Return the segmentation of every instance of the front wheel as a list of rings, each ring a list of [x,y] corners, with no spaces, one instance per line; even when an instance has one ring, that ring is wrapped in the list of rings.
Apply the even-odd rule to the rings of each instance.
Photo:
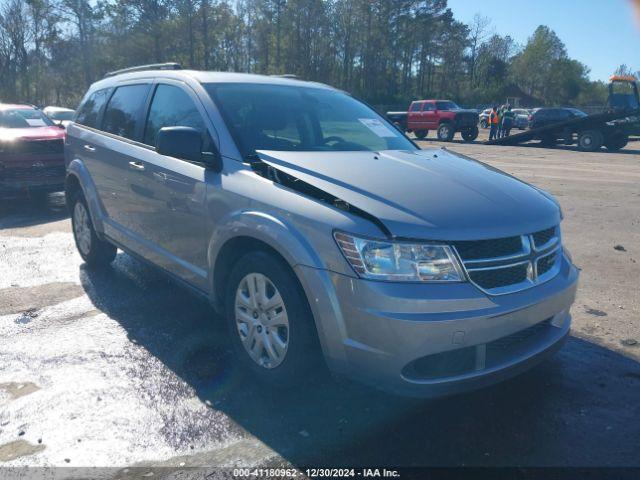
[[[608,151],[618,151],[625,147],[628,143],[628,138],[623,136],[621,137],[616,137],[611,139],[606,142],[605,143],[605,147],[606,147]]]
[[[440,141],[445,141],[447,142],[452,140],[454,135],[455,131],[451,124],[447,123],[444,123],[439,126],[437,133],[437,136]]]
[[[471,142],[477,139],[478,135],[479,135],[479,131],[478,127],[471,127],[473,128],[466,129],[461,132],[462,137],[465,142]]]
[[[587,130],[579,133],[577,144],[578,142],[578,148],[583,151],[595,151],[599,149],[603,144],[603,136],[601,132],[597,130]]]
[[[314,321],[304,293],[291,269],[272,254],[255,250],[245,255],[235,264],[230,275],[225,298],[225,311],[228,327],[235,353],[242,365],[252,373],[258,380],[274,386],[288,388],[298,385],[308,377],[311,369],[318,362],[320,355]]]
[[[82,193],[78,192],[75,196],[72,203],[71,210],[72,229],[76,246],[82,258],[88,266],[97,268],[104,267],[111,263],[115,258],[117,251],[116,247],[103,240],[98,238],[90,216],[88,207]]]

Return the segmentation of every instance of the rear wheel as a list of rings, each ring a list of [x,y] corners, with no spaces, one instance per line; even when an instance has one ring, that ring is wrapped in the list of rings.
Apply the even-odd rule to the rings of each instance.
[[[452,125],[448,123],[444,123],[439,126],[437,133],[438,140],[445,141],[452,141],[455,131]]]
[[[310,369],[318,365],[320,357],[314,321],[304,293],[292,271],[271,253],[255,251],[244,255],[233,267],[225,296],[225,311],[229,330],[235,352],[240,362],[259,380],[277,387],[292,387],[309,377]]]
[[[71,210],[72,228],[76,245],[79,252],[86,264],[90,267],[105,267],[113,261],[117,252],[117,248],[105,241],[100,240],[97,236],[91,219],[87,205],[82,193],[78,192],[74,197]]]
[[[428,134],[428,130],[416,130],[414,133],[417,139],[422,139],[426,138]]]
[[[606,142],[605,143],[605,147],[610,151],[617,151],[623,148],[627,145],[628,141],[628,138],[624,136],[620,136],[622,137],[615,137],[610,139]]]
[[[597,130],[587,130],[579,133],[577,142],[579,150],[586,151],[595,151],[599,149],[603,144],[603,136],[601,132]]]
[[[466,129],[461,132],[462,137],[465,142],[471,142],[477,139],[478,135],[479,135],[479,131],[478,127],[472,127],[467,129]]]

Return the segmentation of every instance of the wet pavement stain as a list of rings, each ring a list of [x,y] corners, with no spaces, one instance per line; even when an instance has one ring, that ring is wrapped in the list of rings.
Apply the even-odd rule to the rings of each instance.
[[[84,295],[84,291],[81,285],[70,282],[56,282],[29,287],[13,287],[0,289],[0,296],[3,300],[0,304],[0,315],[19,313],[30,313],[47,306],[52,305]]]
[[[8,462],[15,459],[35,454],[45,449],[45,445],[33,445],[24,440],[20,439],[0,446],[0,462]]]
[[[41,388],[33,382],[8,382],[6,383],[0,383],[0,390],[4,391],[8,395],[11,400],[17,399],[38,391]]]

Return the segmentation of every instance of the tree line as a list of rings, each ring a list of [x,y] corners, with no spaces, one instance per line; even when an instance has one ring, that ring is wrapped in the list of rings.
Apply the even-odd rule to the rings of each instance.
[[[376,105],[405,105],[415,98],[450,98],[470,107],[506,101],[508,97],[519,97],[524,104],[556,104],[573,105],[600,104],[606,100],[606,84],[589,80],[587,66],[569,57],[561,39],[547,26],[538,27],[523,46],[493,30],[489,19],[478,14],[468,25],[456,19],[444,0],[14,0],[0,0],[0,101],[27,102],[39,105],[52,104],[75,107],[88,86],[108,71],[141,64],[175,61],[187,68],[267,74],[293,74],[301,78],[331,84]]]

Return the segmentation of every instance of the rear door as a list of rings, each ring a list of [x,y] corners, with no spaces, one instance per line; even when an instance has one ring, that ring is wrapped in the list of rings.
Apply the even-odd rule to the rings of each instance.
[[[95,169],[99,171],[98,190],[109,217],[105,226],[107,234],[131,249],[137,250],[137,239],[145,235],[140,226],[138,217],[141,206],[134,201],[135,191],[149,187],[139,182],[138,174],[140,163],[137,157],[142,149],[138,144],[143,125],[143,111],[151,86],[151,81],[137,81],[136,83],[122,84],[115,88],[105,108],[101,124],[102,133],[98,142],[94,144]]]

